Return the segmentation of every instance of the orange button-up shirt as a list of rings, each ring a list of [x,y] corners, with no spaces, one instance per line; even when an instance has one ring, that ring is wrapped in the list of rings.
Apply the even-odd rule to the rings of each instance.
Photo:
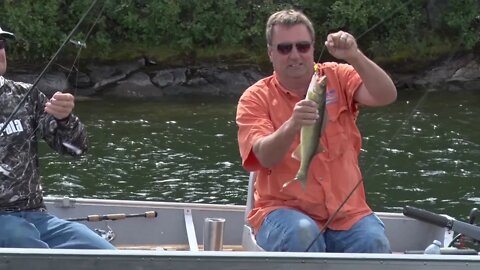
[[[238,141],[243,167],[249,171],[257,171],[255,186],[255,204],[247,220],[257,233],[266,215],[278,208],[292,208],[300,210],[314,219],[322,229],[326,221],[338,208],[362,178],[358,162],[361,146],[361,136],[356,124],[358,109],[353,97],[362,82],[358,74],[350,65],[334,63],[322,63],[320,67],[320,73],[327,76],[327,111],[328,121],[320,142],[325,151],[315,155],[310,165],[305,192],[299,183],[291,183],[282,190],[283,184],[293,179],[298,171],[300,162],[292,157],[292,153],[300,143],[300,132],[296,136],[287,153],[280,162],[271,168],[266,168],[261,165],[253,153],[253,145],[260,139],[271,134],[290,118],[294,107],[302,98],[282,87],[274,74],[259,81],[247,89],[238,102],[236,120],[238,127]],[[363,217],[373,212],[366,203],[363,184],[360,184],[330,224],[328,229],[339,230],[346,230]]]

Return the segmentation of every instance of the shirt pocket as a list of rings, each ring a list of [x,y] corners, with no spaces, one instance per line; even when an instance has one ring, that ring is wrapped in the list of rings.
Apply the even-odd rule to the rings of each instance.
[[[324,133],[326,149],[326,156],[328,160],[332,160],[336,159],[342,155],[348,148],[349,142],[347,133],[347,129],[341,120],[342,117],[348,117],[347,115],[349,112],[346,106],[340,107],[334,107],[328,110],[328,123]]]

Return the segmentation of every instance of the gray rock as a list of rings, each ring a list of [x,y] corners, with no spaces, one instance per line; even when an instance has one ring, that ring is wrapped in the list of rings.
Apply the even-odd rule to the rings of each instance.
[[[187,81],[187,75],[186,77],[187,69],[185,68],[174,68],[176,69],[171,69],[161,70],[153,72],[151,73],[153,74],[152,83],[162,88],[172,86],[181,85],[186,83]]]
[[[86,73],[82,72],[75,72],[77,73],[72,73],[68,78],[71,85],[76,88],[88,88],[93,86],[93,81],[92,83],[91,79]]]
[[[46,73],[40,80],[37,85],[38,88],[48,96],[52,96],[56,91],[62,91],[73,92],[72,88],[68,82],[65,73],[56,71],[50,73]],[[37,74],[13,73],[6,77],[13,80],[14,80],[33,84],[38,77]]]
[[[480,65],[474,59],[464,66],[459,68],[453,75],[449,80],[450,81],[459,81],[461,82],[472,81],[476,80],[480,78]]]
[[[180,68],[162,69],[155,70],[155,65],[151,64],[147,66],[145,58],[126,63],[113,65],[89,65],[86,71],[80,71],[67,79],[68,70],[49,72],[40,82],[37,86],[49,96],[56,91],[61,91],[74,88],[74,94],[80,96],[89,96],[102,95],[135,98],[161,98],[165,96],[229,96],[238,97],[250,86],[262,78],[268,75],[263,73],[257,68],[250,66],[205,65]],[[422,72],[407,74],[391,74],[398,88],[409,87],[418,87],[435,90],[444,89],[454,90],[473,89],[480,89],[480,57],[472,54],[456,58],[448,59]],[[9,72],[6,77],[14,80],[32,83],[39,76],[27,70],[21,70],[16,72]]]
[[[103,93],[108,96],[113,96],[133,98],[158,98],[163,96],[162,90],[156,86],[151,82],[150,77],[146,74],[142,72],[136,72],[124,80],[118,81],[115,86],[107,90]]]

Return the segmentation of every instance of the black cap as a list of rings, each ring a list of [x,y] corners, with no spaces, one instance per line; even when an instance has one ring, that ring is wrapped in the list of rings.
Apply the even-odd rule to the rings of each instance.
[[[13,33],[5,31],[0,28],[0,37],[7,39],[14,39],[15,37],[15,35]]]

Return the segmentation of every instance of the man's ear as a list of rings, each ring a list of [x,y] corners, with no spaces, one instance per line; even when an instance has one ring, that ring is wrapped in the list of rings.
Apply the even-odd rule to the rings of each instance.
[[[267,51],[269,58],[270,62],[272,62],[272,56],[273,50],[271,46],[267,45]]]

